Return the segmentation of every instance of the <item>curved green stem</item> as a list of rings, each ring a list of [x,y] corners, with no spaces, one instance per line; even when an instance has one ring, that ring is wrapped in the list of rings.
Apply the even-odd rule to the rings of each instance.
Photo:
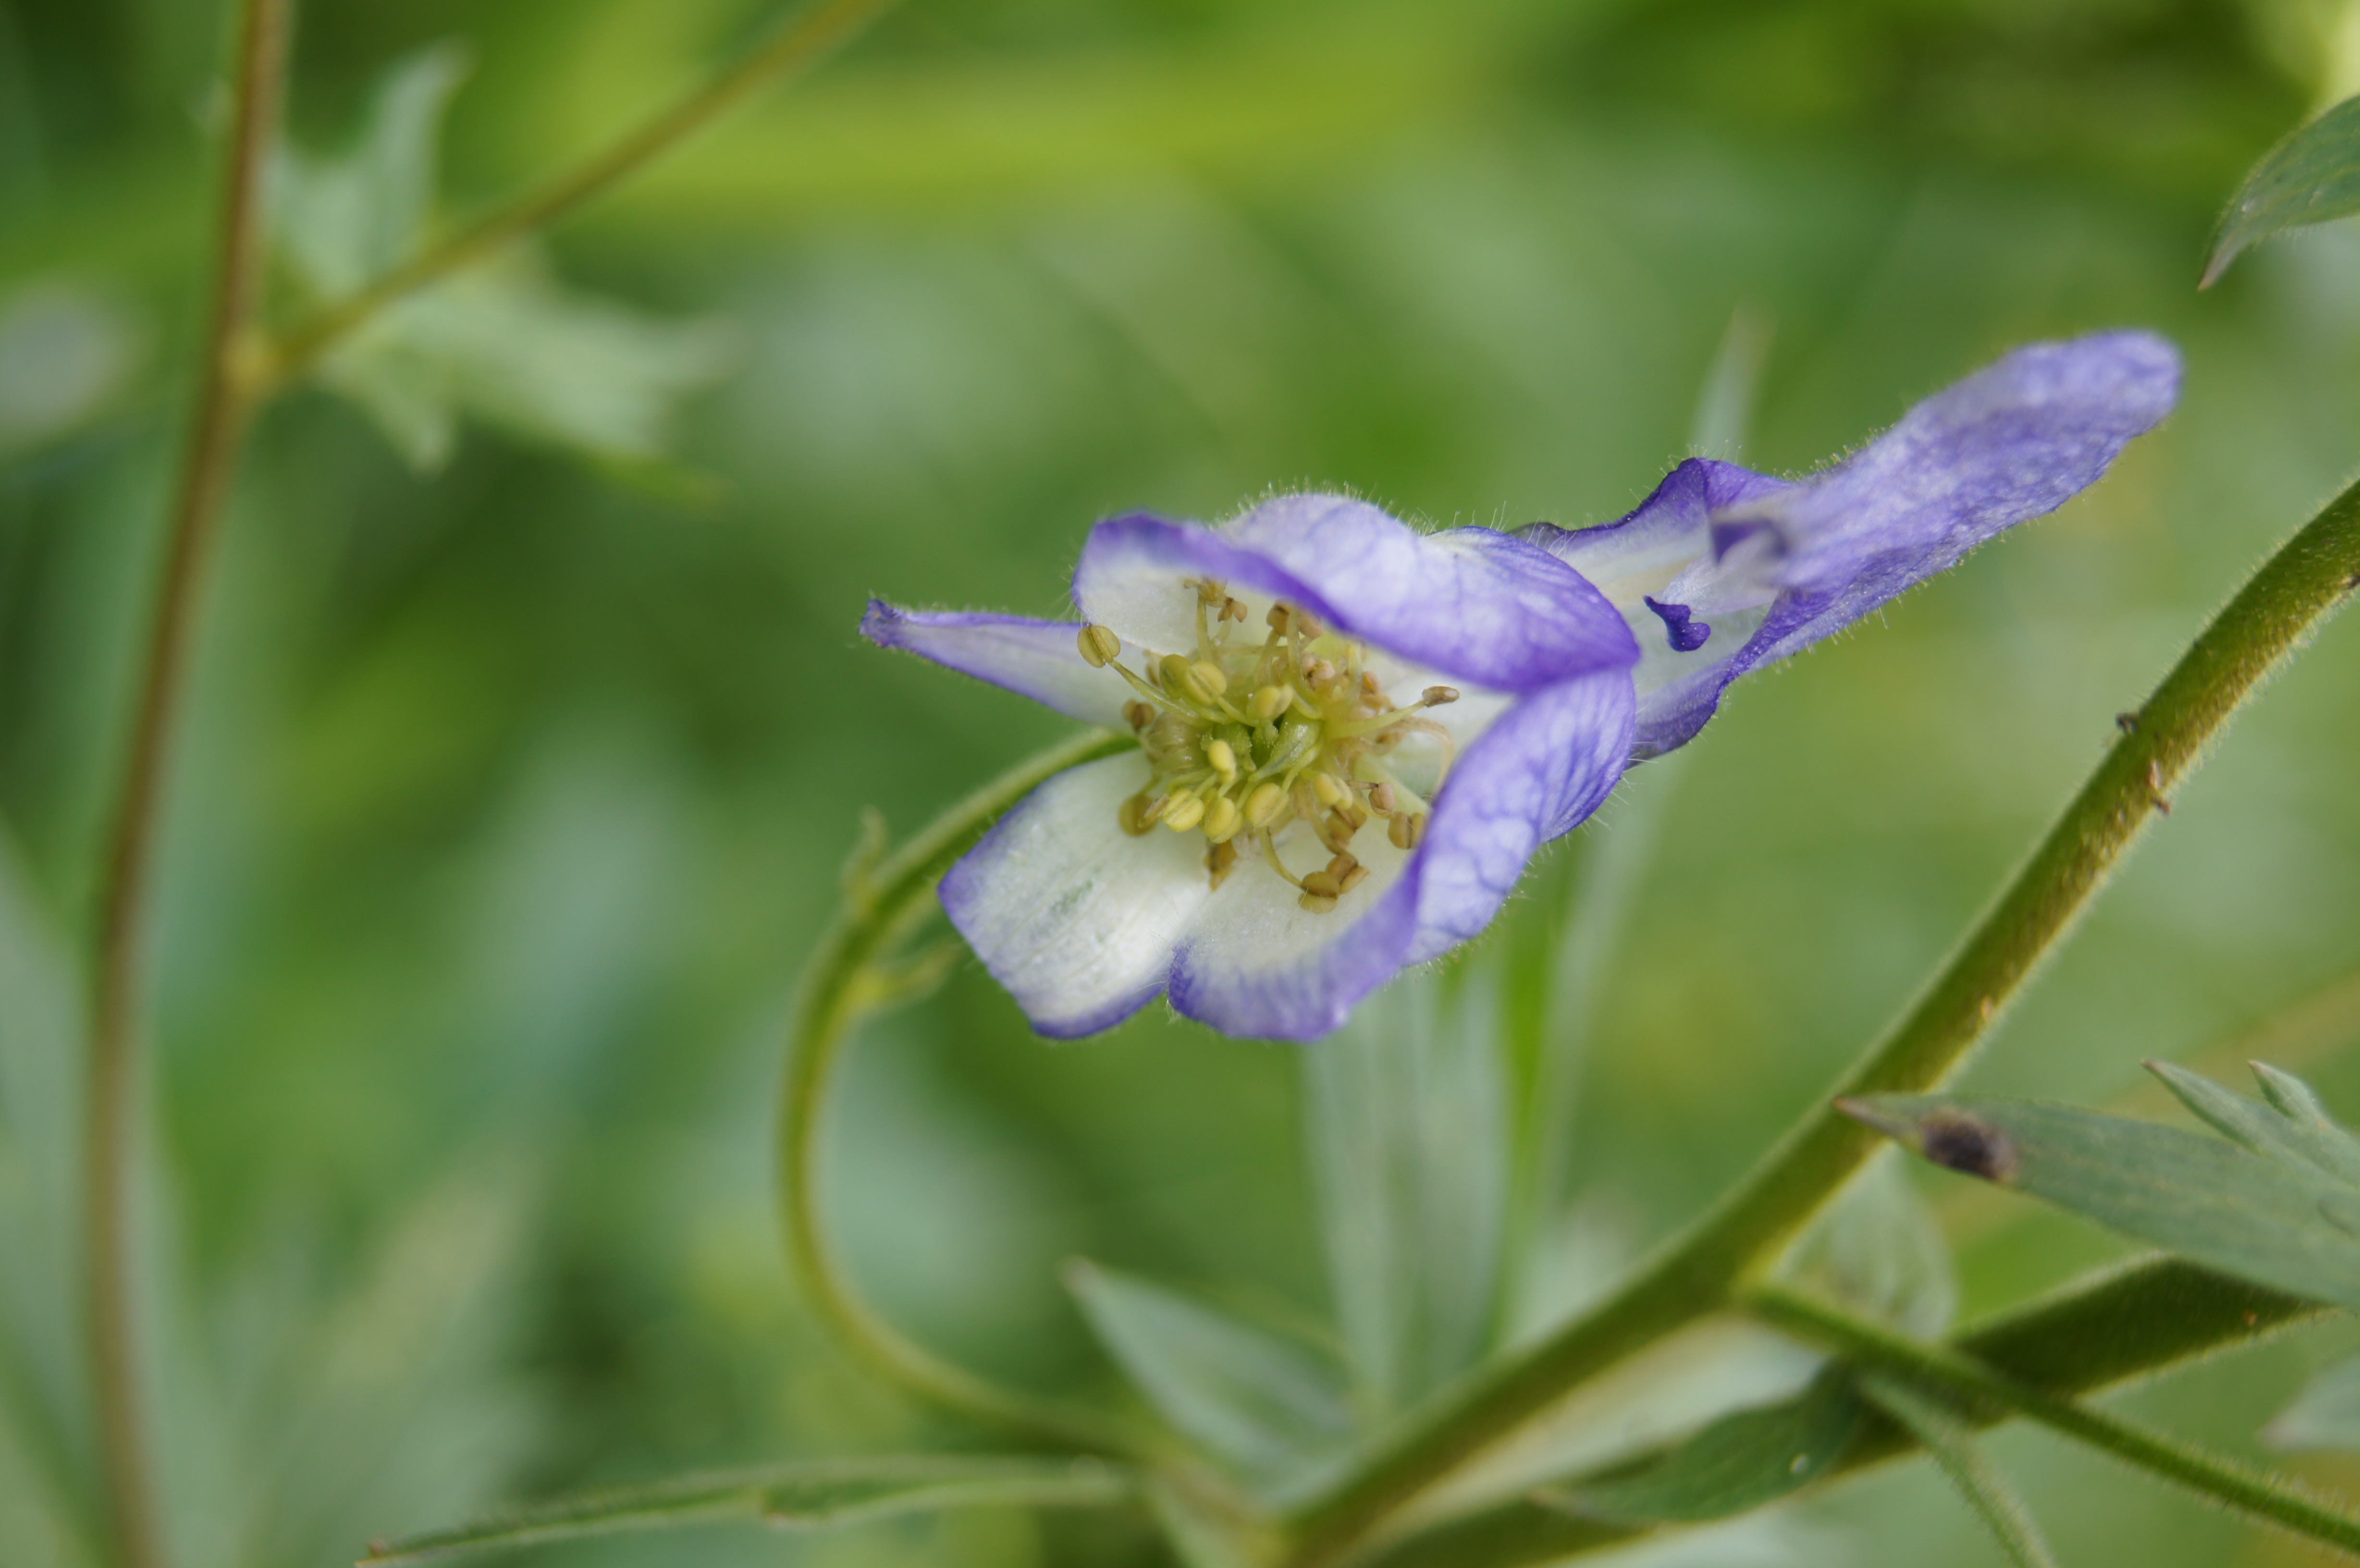
[[[2239,1513],[2360,1557],[2360,1520],[2330,1506],[2289,1478],[2272,1476],[2145,1430],[2000,1372],[1983,1361],[1943,1346],[1907,1339],[1788,1292],[1763,1289],[1749,1295],[1744,1303],[1765,1321],[1819,1345],[1860,1367],[1918,1388],[2031,1420]]]
[[[1955,1071],[2074,921],[2147,823],[2169,811],[2168,792],[2191,773],[2243,702],[2360,585],[2360,485],[2343,492],[2275,554],[2216,616],[2137,713],[2123,715],[2121,737],[1997,902],[1903,1019],[1848,1073],[1830,1096],[1930,1089]],[[1396,1513],[1588,1378],[1726,1302],[1747,1278],[1764,1269],[1874,1151],[1876,1137],[1821,1103],[1726,1198],[1653,1258],[1616,1295],[1550,1335],[1490,1366],[1399,1432],[1362,1465],[1292,1517],[1298,1563],[1326,1563],[1353,1552]]]
[[[835,1256],[822,1218],[823,1114],[835,1068],[858,1023],[898,989],[883,964],[896,946],[934,907],[934,889],[942,876],[1004,812],[1043,779],[1067,768],[1135,748],[1132,738],[1096,730],[1022,764],[954,807],[891,857],[872,868],[857,864],[848,871],[845,908],[806,971],[791,1027],[788,1062],[778,1125],[781,1216],[789,1258],[813,1306],[847,1347],[892,1381],[938,1405],[1068,1448],[1100,1454],[1133,1455],[1140,1445],[1098,1415],[1009,1389],[945,1362],[900,1334],[864,1301]]]
[[[140,1082],[139,967],[172,733],[184,691],[197,611],[241,447],[257,404],[251,349],[264,262],[263,195],[266,165],[279,118],[291,0],[245,0],[240,22],[211,314],[188,444],[180,471],[100,886],[82,1155],[86,1313],[102,1472],[115,1554],[123,1568],[158,1568],[167,1561],[148,1438],[133,1302],[137,1293],[132,1207]]]
[[[265,385],[273,390],[300,376],[328,351],[382,309],[501,250],[599,197],[763,89],[815,63],[891,4],[891,0],[823,0],[784,25],[768,40],[740,60],[599,154],[518,195],[424,250],[350,297],[296,324],[274,348],[262,373]]]

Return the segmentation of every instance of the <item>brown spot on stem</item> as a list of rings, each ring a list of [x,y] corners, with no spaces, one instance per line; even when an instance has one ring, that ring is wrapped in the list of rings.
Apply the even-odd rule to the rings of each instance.
[[[2013,1180],[2017,1163],[2012,1139],[2000,1128],[1959,1113],[1939,1113],[1927,1118],[1921,1128],[1922,1154],[1931,1162],[1950,1170],[2004,1184]]]
[[[2125,711],[2117,713],[2114,716],[2114,722],[2119,731],[2125,735],[2135,734],[2138,727],[2139,715],[2136,712]]]
[[[2151,760],[2148,765],[2146,780],[2150,797],[2150,803],[2158,813],[2168,817],[2171,814],[2172,804],[2163,792],[2162,772],[2159,760]]]

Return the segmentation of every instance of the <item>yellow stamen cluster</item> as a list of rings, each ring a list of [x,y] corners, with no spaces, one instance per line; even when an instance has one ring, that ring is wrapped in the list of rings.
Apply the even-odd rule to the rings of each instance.
[[[1232,631],[1248,620],[1247,607],[1216,581],[1184,582],[1196,600],[1196,646],[1190,653],[1144,654],[1140,672],[1121,663],[1122,639],[1105,626],[1084,626],[1079,634],[1080,655],[1092,668],[1114,668],[1140,694],[1124,711],[1151,764],[1151,785],[1120,806],[1120,822],[1126,833],[1143,835],[1156,827],[1201,832],[1209,844],[1204,864],[1217,890],[1236,867],[1246,845],[1298,890],[1302,909],[1328,913],[1369,875],[1348,848],[1358,831],[1382,818],[1393,846],[1406,851],[1421,843],[1428,818],[1423,801],[1387,771],[1382,759],[1414,732],[1439,737],[1448,768],[1449,735],[1420,712],[1458,699],[1450,687],[1427,687],[1417,702],[1397,708],[1383,692],[1362,644],[1329,632],[1312,615],[1283,603],[1272,605],[1262,642],[1232,641]],[[1295,822],[1305,824],[1330,855],[1323,868],[1297,877],[1285,865],[1275,839]]]

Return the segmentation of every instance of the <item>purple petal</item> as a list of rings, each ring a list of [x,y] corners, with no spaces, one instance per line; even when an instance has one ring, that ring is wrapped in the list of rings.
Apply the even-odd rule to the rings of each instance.
[[[1120,804],[1148,781],[1144,758],[1135,753],[1084,764],[1046,779],[1014,808],[943,877],[939,899],[952,923],[1043,1035],[1076,1038],[1108,1029],[1144,1006],[1164,985],[1175,947],[1210,895],[1200,836],[1159,831],[1136,838],[1124,834],[1116,818]]]
[[[2180,368],[2175,349],[2153,334],[2119,332],[2021,349],[1914,408],[1895,429],[1833,469],[1796,485],[1699,459],[1681,463],[1638,509],[1615,525],[1574,533],[1538,524],[1522,535],[1584,572],[1635,622],[1650,595],[1672,588],[1666,601],[1716,625],[1709,648],[1691,652],[1651,639],[1634,677],[1640,692],[1635,755],[1655,756],[1687,743],[1714,713],[1722,691],[1741,674],[1796,652],[1872,612],[2006,528],[2052,510],[2099,477],[2126,442],[2160,421],[2175,401]]]
[[[2173,408],[2181,371],[2173,345],[2152,334],[2126,331],[2023,348],[1918,405],[1895,428],[1825,474],[1738,512],[1770,523],[1785,544],[1780,585],[1803,592],[1839,594],[1860,614],[1918,581],[1953,565],[1975,546],[2013,524],[2049,513],[2096,481],[2129,441],[2158,424]]]
[[[1121,711],[1133,693],[1112,670],[1092,668],[1079,656],[1076,624],[978,613],[933,613],[910,611],[873,599],[863,616],[860,632],[879,646],[904,650],[1021,694],[1083,722],[1114,727],[1122,724]]]
[[[1153,648],[1184,648],[1195,641],[1195,612],[1182,582],[1209,576],[1240,590],[1298,604],[1337,627],[1443,675],[1502,691],[1530,691],[1590,671],[1630,667],[1639,651],[1620,615],[1583,577],[1527,541],[1478,528],[1423,536],[1368,504],[1332,495],[1297,495],[1273,499],[1218,531],[1138,515],[1103,522],[1093,531],[1075,576],[1075,601],[1087,616]]]
[[[1206,905],[1175,959],[1169,995],[1175,1009],[1232,1035],[1297,1040],[1316,1040],[1341,1026],[1355,1005],[1408,964],[1432,958],[1480,932],[1496,914],[1538,846],[1583,821],[1609,793],[1631,755],[1633,691],[1620,670],[1579,678],[1521,698],[1468,748],[1435,802],[1425,842],[1395,880],[1350,924],[1337,924],[1339,915],[1304,917],[1290,924],[1280,910],[1226,904],[1227,889]],[[1353,851],[1380,869],[1391,847],[1372,838]]]
[[[1477,934],[1490,922],[1540,846],[1578,826],[1608,797],[1632,756],[1635,703],[1631,682],[1617,671],[1570,681],[1524,699],[1488,729],[1459,760],[1439,795],[1416,863],[1418,931],[1409,959],[1420,962]]]

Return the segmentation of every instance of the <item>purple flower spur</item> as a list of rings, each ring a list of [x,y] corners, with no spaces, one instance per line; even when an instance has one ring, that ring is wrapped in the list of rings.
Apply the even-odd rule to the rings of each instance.
[[[1176,1010],[1233,1035],[1308,1040],[1338,1028],[1357,1002],[1406,965],[1437,957],[1488,925],[1535,851],[1595,811],[1631,761],[1683,745],[1710,718],[1728,683],[1853,621],[2011,524],[2048,512],[2095,480],[2127,441],[2161,419],[2177,393],[2178,356],[2159,338],[2121,332],[2023,349],[1915,408],[1892,431],[1821,474],[1793,483],[1699,459],[1680,464],[1631,516],[1601,528],[1417,532],[1365,502],[1318,494],[1275,498],[1216,528],[1134,515],[1093,528],[1072,583],[1077,623],[869,605],[863,633],[1092,723],[1131,731],[1140,749],[1074,768],[1037,787],[945,876],[940,894],[949,918],[1042,1033],[1070,1038],[1107,1029],[1164,992]]]
[[[1851,456],[1799,482],[1782,481],[1723,463],[1693,458],[1677,465],[1638,508],[1616,523],[1574,532],[1538,523],[1520,534],[1577,569],[1610,597],[1639,635],[1637,757],[1655,757],[1682,746],[1703,727],[1732,680],[1824,638],[1958,561],[2005,528],[2049,512],[2097,480],[2127,441],[2159,423],[2176,401],[2180,368],[2176,349],[2154,334],[2123,332],[2024,347],[1914,407],[1897,425]]]

